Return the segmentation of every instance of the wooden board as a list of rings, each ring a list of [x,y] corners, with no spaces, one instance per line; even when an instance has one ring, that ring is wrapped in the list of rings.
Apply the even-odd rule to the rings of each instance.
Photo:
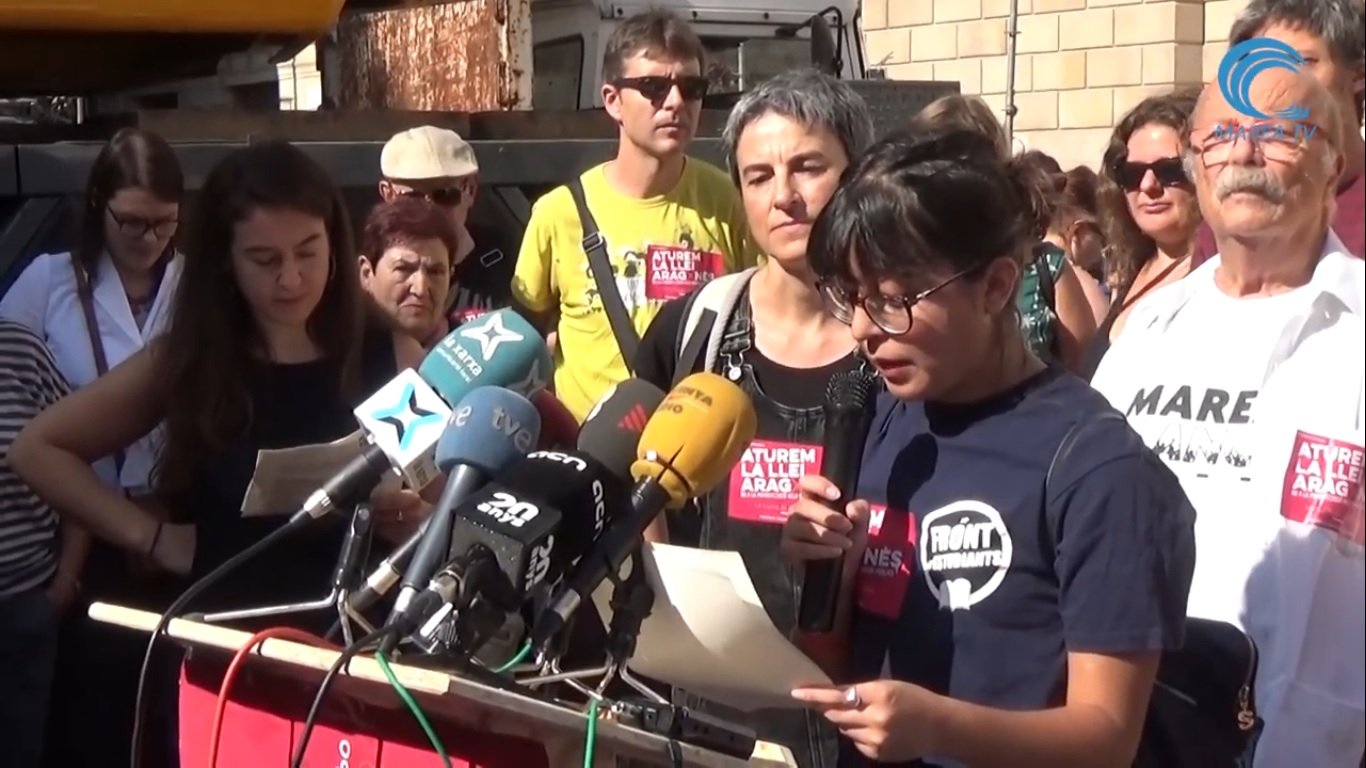
[[[420,700],[429,713],[508,735],[544,742],[553,765],[576,764],[584,730],[584,716],[567,707],[518,695],[442,672],[395,663],[390,665],[398,680]],[[605,766],[615,757],[667,764],[667,740],[603,718],[597,729],[597,754]],[[686,744],[680,746],[686,766],[795,768],[796,762],[787,747],[759,741],[749,761],[724,756]],[[252,637],[250,633],[184,619],[173,619],[166,634],[185,645],[234,653]],[[333,665],[339,652],[285,640],[269,639],[260,644],[257,656],[305,670],[318,677]],[[160,614],[99,602],[92,604],[88,614],[96,621],[151,633],[160,619]],[[360,656],[350,662],[345,677],[381,686],[387,697],[392,699],[387,679],[374,659]],[[375,695],[373,686],[352,686],[352,691],[370,698]],[[372,688],[368,696],[360,689]]]

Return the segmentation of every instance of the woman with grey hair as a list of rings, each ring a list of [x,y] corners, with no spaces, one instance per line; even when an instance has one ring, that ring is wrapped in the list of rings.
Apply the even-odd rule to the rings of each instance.
[[[739,188],[751,237],[765,257],[760,267],[719,278],[664,306],[643,338],[634,367],[638,376],[666,390],[689,373],[706,370],[726,376],[750,394],[758,417],[757,436],[725,485],[682,512],[656,524],[655,536],[675,543],[740,552],[768,613],[780,631],[790,632],[796,624],[799,587],[778,553],[784,512],[797,497],[796,478],[817,470],[824,423],[821,405],[831,375],[866,366],[848,328],[828,312],[808,266],[806,247],[812,223],[835,192],[845,168],[870,144],[873,130],[867,105],[847,84],[812,70],[779,75],[744,95],[732,111],[723,136],[732,178]],[[834,732],[817,718],[797,710],[771,710],[743,715],[720,713],[754,726],[761,738],[789,746],[802,766],[834,766],[837,749]]]

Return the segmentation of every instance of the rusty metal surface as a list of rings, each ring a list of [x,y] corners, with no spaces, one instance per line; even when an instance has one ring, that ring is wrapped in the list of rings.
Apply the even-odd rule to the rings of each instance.
[[[349,109],[394,109],[464,111],[468,112],[519,108],[529,87],[522,88],[524,62],[530,60],[529,0],[460,0],[456,2],[344,16],[337,29],[338,74],[340,79],[338,106]]]

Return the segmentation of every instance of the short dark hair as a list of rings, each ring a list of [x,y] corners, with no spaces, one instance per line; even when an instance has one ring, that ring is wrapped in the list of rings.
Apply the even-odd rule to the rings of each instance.
[[[412,196],[401,196],[391,201],[380,203],[372,208],[367,217],[362,233],[360,255],[376,266],[384,253],[394,246],[432,239],[440,241],[447,250],[448,265],[452,266],[459,249],[459,239],[454,223],[446,212],[427,200]]]
[[[679,61],[697,60],[700,69],[705,68],[706,52],[701,41],[689,24],[673,12],[663,9],[652,9],[626,18],[620,22],[609,37],[603,59],[603,80],[609,84],[622,77],[626,60],[641,53],[658,55]]]
[[[1046,182],[1031,165],[1002,157],[995,141],[979,132],[961,127],[923,132],[900,131],[876,143],[846,172],[842,185],[814,223],[807,252],[816,277],[844,286],[871,285],[888,278],[919,286],[945,272],[953,273],[984,267],[999,257],[1012,257],[1023,263],[1037,241],[1037,226],[1049,206],[1041,193]]]
[[[1366,71],[1366,7],[1361,0],[1251,0],[1235,20],[1230,31],[1229,44],[1235,45],[1263,33],[1268,26],[1279,23],[1305,30],[1324,41],[1334,61],[1341,66],[1349,67],[1356,72]],[[1359,125],[1363,118],[1362,93],[1355,93],[1353,107]]]
[[[1008,157],[1014,152],[1002,126],[989,105],[977,95],[948,94],[930,103],[911,119],[909,128],[914,131],[932,131],[959,128],[974,130],[989,138],[1003,157]]]
[[[1268,26],[1279,23],[1303,29],[1324,41],[1337,64],[1353,67],[1357,72],[1366,67],[1366,11],[1361,0],[1251,0],[1235,20],[1229,33],[1229,45],[1236,45],[1263,33]]]
[[[78,216],[79,230],[74,249],[75,260],[93,277],[97,272],[95,266],[106,247],[104,229],[105,208],[119,190],[135,187],[143,188],[165,203],[181,204],[184,197],[184,181],[181,167],[173,150],[160,135],[137,128],[125,128],[120,130],[104,145],[92,164],[87,180],[83,207]],[[174,240],[167,247],[168,252],[174,248]]]

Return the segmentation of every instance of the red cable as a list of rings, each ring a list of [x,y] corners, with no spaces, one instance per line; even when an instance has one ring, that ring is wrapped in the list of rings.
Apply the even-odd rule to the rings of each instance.
[[[301,630],[287,627],[271,627],[256,633],[235,653],[224,674],[217,697],[210,738],[208,768],[215,768],[222,725],[230,688],[244,662],[253,650],[267,639],[285,639],[325,648],[336,648],[321,638]]]

